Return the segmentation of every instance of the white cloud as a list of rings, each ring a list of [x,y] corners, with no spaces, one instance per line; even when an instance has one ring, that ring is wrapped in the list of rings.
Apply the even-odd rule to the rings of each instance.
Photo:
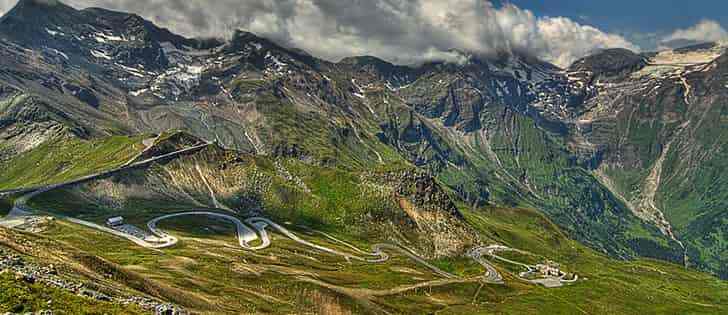
[[[4,13],[3,14],[11,8],[17,1],[18,0],[0,0],[0,13]]]
[[[637,52],[641,49],[621,36],[603,32],[593,27],[581,25],[567,18],[558,17],[539,20],[538,24],[539,32],[548,47],[540,57],[550,61],[558,65],[567,65],[577,59],[592,53],[597,49],[612,48],[626,48]]]
[[[715,42],[728,41],[728,32],[717,22],[712,20],[706,19],[691,27],[684,29],[679,29],[662,39],[663,44],[664,43],[675,41]]]
[[[355,55],[372,55],[397,63],[412,63],[440,59],[461,61],[462,56],[452,53],[454,49],[487,56],[510,51],[526,53],[563,66],[597,49],[619,47],[638,50],[636,46],[620,36],[606,33],[563,17],[537,17],[533,13],[510,4],[498,7],[486,0],[220,0],[98,0],[94,1],[66,0],[70,4],[80,7],[92,5],[137,13],[156,23],[188,36],[218,36],[231,33],[234,28],[245,29],[287,45],[301,48],[317,56],[332,60]],[[0,0],[0,6],[8,7],[8,0]]]

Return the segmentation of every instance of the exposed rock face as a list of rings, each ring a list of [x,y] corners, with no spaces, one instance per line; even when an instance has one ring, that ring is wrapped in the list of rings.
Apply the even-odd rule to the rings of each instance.
[[[419,172],[410,171],[384,175],[384,179],[388,181],[395,186],[395,193],[399,196],[411,199],[415,206],[419,207],[427,211],[434,211],[443,212],[455,218],[462,219],[462,215],[455,205],[450,197],[435,180],[432,176]]]
[[[480,241],[476,232],[463,223],[463,216],[453,202],[451,198],[431,176],[422,173],[412,172],[403,172],[384,176],[388,180],[396,180],[391,183],[395,188],[395,193],[400,199],[400,207],[416,225],[421,234],[431,239],[429,243],[433,246],[431,255],[435,257],[461,255],[474,246],[479,245]]]

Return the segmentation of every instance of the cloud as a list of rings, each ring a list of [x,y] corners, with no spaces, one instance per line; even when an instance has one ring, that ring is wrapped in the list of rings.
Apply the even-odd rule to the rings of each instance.
[[[269,38],[287,46],[298,47],[318,56],[331,60],[357,55],[372,55],[397,63],[406,64],[434,60],[462,61],[462,55],[454,53],[453,49],[486,56],[507,52],[525,53],[564,66],[596,49],[618,47],[639,50],[637,46],[618,35],[610,34],[563,17],[537,17],[530,11],[508,4],[497,6],[486,0],[215,0],[98,0],[94,1],[66,0],[69,4],[79,7],[96,6],[137,13],[160,25],[187,36],[222,36],[231,34],[234,29],[241,28]],[[0,5],[8,6],[8,0],[0,0]]]
[[[0,13],[3,13],[9,10],[17,1],[18,0],[0,0]]]
[[[547,46],[539,56],[540,57],[561,66],[568,65],[577,59],[585,56],[599,49],[610,48],[626,48],[638,52],[641,48],[620,36],[603,32],[593,27],[581,25],[567,18],[559,17],[557,18],[549,18],[538,20],[538,26],[539,32]]]
[[[705,42],[719,42],[728,41],[728,32],[716,21],[706,19],[693,26],[685,29],[680,29],[676,30],[671,34],[662,39],[662,43],[666,43],[680,41]]]

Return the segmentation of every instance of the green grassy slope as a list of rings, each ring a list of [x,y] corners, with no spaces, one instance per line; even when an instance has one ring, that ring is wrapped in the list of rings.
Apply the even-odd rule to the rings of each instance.
[[[485,285],[478,283],[457,283],[394,294],[371,297],[372,306],[357,299],[356,289],[384,290],[436,278],[426,270],[402,257],[394,256],[393,260],[384,264],[367,264],[351,262],[303,248],[274,233],[274,246],[258,253],[237,250],[228,226],[213,223],[212,229],[223,232],[212,236],[210,229],[201,229],[199,220],[185,220],[163,223],[162,227],[183,238],[178,246],[158,252],[143,249],[109,235],[61,222],[48,231],[49,236],[120,265],[124,268],[157,280],[173,289],[180,289],[192,294],[183,298],[165,293],[161,296],[201,312],[232,313],[243,311],[271,314],[320,310],[321,304],[313,298],[322,294],[325,302],[355,314],[385,310],[391,313],[410,314],[433,312],[448,314],[666,314],[717,314],[727,311],[728,283],[675,265],[653,260],[615,261],[571,240],[543,215],[530,210],[493,208],[465,212],[466,218],[489,242],[504,244],[526,250],[560,263],[566,271],[577,273],[583,279],[576,284],[554,289],[546,289],[519,281],[510,272],[517,273],[518,269],[495,261],[496,266],[506,276],[506,285]],[[483,269],[462,258],[442,259],[433,262],[456,274],[465,275],[479,274]],[[295,232],[312,241],[328,246],[338,246],[317,234],[289,225]],[[334,292],[306,281],[308,274],[328,285],[353,289],[353,293]],[[364,249],[375,240],[358,238],[351,240]],[[333,236],[345,239],[352,237],[346,230],[330,231]],[[217,301],[214,305],[204,303],[211,299]]]
[[[32,313],[44,311],[51,311],[55,314],[145,314],[142,310],[129,306],[121,306],[110,303],[100,302],[95,301],[66,292],[58,289],[50,288],[40,284],[29,284],[20,280],[16,280],[12,274],[8,273],[0,274],[0,312],[5,313],[7,312],[20,314],[27,313]]]
[[[438,177],[449,186],[458,190],[459,194],[467,197],[480,196],[489,200],[491,204],[518,207],[540,208],[546,214],[573,238],[617,257],[645,256],[674,261],[680,261],[682,251],[677,243],[668,240],[656,228],[642,222],[617,198],[599,183],[566,147],[566,145],[560,137],[538,128],[532,119],[514,115],[509,118],[510,124],[492,127],[492,134],[487,136],[475,135],[465,147],[470,164],[464,168],[448,167]]]
[[[472,239],[450,213],[431,214],[432,209],[417,204],[415,197],[417,185],[435,185],[434,182],[416,182],[424,178],[411,168],[384,168],[365,171],[351,171],[303,162],[295,159],[272,159],[268,157],[246,155],[213,147],[173,161],[153,165],[75,187],[70,187],[49,192],[30,200],[30,206],[58,215],[71,216],[103,224],[108,217],[122,215],[131,223],[143,225],[148,220],[161,214],[214,207],[210,194],[210,187],[214,190],[217,199],[242,215],[261,213],[279,222],[288,222],[326,232],[346,231],[345,239],[384,240],[391,236],[406,241],[428,253],[432,253],[445,246],[433,244],[435,237],[429,233],[449,234],[461,233],[460,237],[451,243],[453,251],[462,250]],[[412,213],[422,215],[416,221],[401,210],[402,201],[407,204]],[[445,196],[445,192],[432,186],[431,195],[437,197]],[[438,227],[432,227],[436,217],[440,221]]]
[[[705,274],[687,270],[677,265],[654,260],[619,261],[611,259],[567,238],[558,228],[542,215],[530,210],[497,208],[479,212],[467,211],[466,215],[469,221],[484,234],[494,238],[499,238],[509,246],[525,249],[561,263],[568,271],[578,274],[584,281],[572,286],[556,289],[533,288],[517,298],[518,302],[501,304],[499,309],[506,313],[572,314],[577,313],[600,314],[717,314],[724,311],[728,301],[727,283]]]
[[[65,137],[56,138],[46,142],[34,149],[5,162],[0,165],[0,189],[9,189],[63,182],[101,171],[108,170],[123,164],[132,158],[145,147],[140,142],[146,137],[142,136],[132,137],[116,136],[89,141]]]
[[[725,176],[725,172],[728,168],[728,126],[725,122],[728,115],[728,106],[720,102],[709,107],[701,124],[695,131],[690,132],[691,136],[678,139],[668,153],[663,170],[664,180],[658,192],[658,202],[680,237],[686,241],[692,262],[703,269],[712,271],[724,278],[728,277],[728,233],[726,227],[728,223],[728,180]]]

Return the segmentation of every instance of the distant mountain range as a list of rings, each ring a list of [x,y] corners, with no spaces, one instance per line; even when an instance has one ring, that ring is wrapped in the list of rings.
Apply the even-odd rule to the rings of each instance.
[[[182,130],[228,149],[264,156],[294,158],[345,170],[363,170],[404,163],[434,176],[462,207],[504,206],[539,209],[574,239],[615,258],[651,257],[682,264],[728,278],[728,157],[728,55],[723,45],[705,44],[668,51],[638,54],[624,49],[608,49],[582,59],[565,69],[522,55],[506,54],[488,58],[465,54],[468,60],[461,64],[434,62],[416,66],[398,66],[372,56],[352,57],[333,63],[240,30],[229,40],[184,38],[134,15],[95,8],[76,10],[57,1],[23,0],[0,20],[0,161],[9,161],[59,137],[88,140],[107,137]]]

